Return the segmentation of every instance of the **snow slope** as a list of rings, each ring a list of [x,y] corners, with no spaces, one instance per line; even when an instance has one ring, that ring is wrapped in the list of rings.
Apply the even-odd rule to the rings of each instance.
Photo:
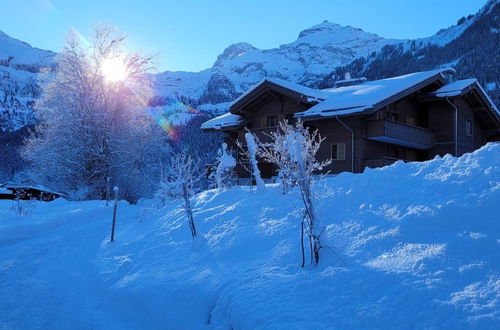
[[[112,209],[100,201],[79,202],[57,201],[33,205],[29,216],[19,217],[14,214],[8,201],[0,202],[0,329],[73,329],[83,328],[106,329],[268,329],[325,329],[329,328],[440,329],[496,329],[500,323],[500,225],[498,214],[500,195],[500,144],[491,144],[458,159],[448,156],[421,163],[398,163],[382,169],[369,170],[364,174],[345,173],[329,179],[317,188],[319,214],[325,225],[324,239],[343,261],[324,249],[319,268],[301,269],[299,244],[301,208],[298,191],[282,196],[277,185],[268,185],[266,192],[258,195],[244,187],[221,191],[213,190],[202,192],[193,198],[198,231],[205,236],[192,245],[188,226],[179,201],[171,201],[163,208],[157,208],[157,201],[146,200],[135,206],[119,202],[116,242],[108,243]]]

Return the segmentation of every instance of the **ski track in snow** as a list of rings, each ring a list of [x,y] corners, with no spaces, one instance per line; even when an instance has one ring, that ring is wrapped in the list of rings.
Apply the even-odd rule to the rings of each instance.
[[[112,209],[100,201],[70,202],[62,200],[34,205],[29,216],[19,217],[14,214],[9,201],[0,201],[0,329],[261,329],[276,328],[283,329],[378,328],[391,329],[438,328],[496,329],[500,321],[500,226],[498,215],[500,196],[500,144],[496,143],[458,159],[448,156],[423,163],[398,163],[382,169],[367,170],[365,174],[341,174],[318,186],[317,212],[325,224],[325,241],[344,260],[323,249],[321,264],[316,268],[300,269],[299,225],[302,207],[297,191],[283,197],[278,185],[268,185],[266,191],[257,194],[242,186],[224,191],[212,190],[199,193],[193,200],[197,230],[205,236],[193,242],[179,201],[171,201],[163,208],[157,208],[158,201],[146,200],[135,206],[119,202],[116,242],[108,243]]]

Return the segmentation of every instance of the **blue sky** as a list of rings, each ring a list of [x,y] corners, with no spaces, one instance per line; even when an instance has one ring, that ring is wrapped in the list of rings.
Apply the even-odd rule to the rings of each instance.
[[[139,1],[115,0],[0,0],[0,29],[11,36],[27,42],[36,47],[57,51],[61,49],[65,36],[71,27],[88,36],[93,25],[102,22],[113,24],[129,35],[131,48],[147,53],[158,53],[157,64],[159,70],[176,70],[197,71],[210,67],[224,48],[233,43],[245,41],[259,48],[272,48],[295,40],[301,30],[326,20],[344,25],[351,25],[387,38],[414,38],[430,36],[440,29],[455,24],[460,17],[475,13],[485,4],[487,0],[327,0],[323,1],[307,0],[240,0],[177,0],[143,0]]]

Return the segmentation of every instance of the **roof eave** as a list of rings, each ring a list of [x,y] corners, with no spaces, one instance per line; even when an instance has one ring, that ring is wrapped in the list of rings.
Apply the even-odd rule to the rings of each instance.
[[[296,116],[301,113],[299,113],[295,114],[294,118],[299,118],[303,120],[304,122],[317,120],[330,119],[338,117],[351,117],[367,115],[372,113],[376,111],[376,109],[372,108],[368,108],[358,112],[339,114],[334,113],[343,110],[341,109],[333,111],[330,111],[330,114],[326,115],[319,114],[309,115],[302,115]]]
[[[221,132],[236,131],[242,127],[242,124],[237,124],[239,125],[234,125],[223,127],[219,127],[217,128],[213,127],[201,128],[201,131],[205,133],[214,132]]]

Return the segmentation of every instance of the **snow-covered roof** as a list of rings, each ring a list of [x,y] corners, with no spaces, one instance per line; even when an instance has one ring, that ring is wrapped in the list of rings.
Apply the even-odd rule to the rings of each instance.
[[[462,94],[468,90],[470,86],[471,86],[478,81],[475,79],[466,79],[462,80],[458,80],[448,84],[429,94],[438,97],[448,97],[457,96]]]
[[[0,187],[0,194],[12,194],[12,191],[5,188]]]
[[[5,189],[9,190],[16,189],[32,189],[42,191],[46,193],[49,193],[59,195],[64,195],[63,193],[54,191],[40,185],[29,185],[9,183],[5,183],[7,184],[2,185],[0,189]]]
[[[311,88],[307,87],[288,81],[276,78],[267,78],[262,80],[244,93],[239,96],[239,97],[230,104],[230,108],[242,100],[258,88],[266,83],[270,83],[289,90],[296,93],[301,94],[307,97],[309,102],[325,100],[329,95],[328,93],[321,90]]]
[[[239,126],[243,121],[243,117],[231,113],[227,113],[220,116],[214,118],[205,122],[201,125],[201,129],[206,131],[215,130],[222,130],[225,128]]]
[[[365,82],[369,80],[365,77],[360,77],[358,78],[352,78],[348,79],[340,80],[335,81],[335,88],[347,86],[364,83]]]
[[[499,110],[483,88],[476,79],[464,79],[462,80],[458,80],[445,85],[437,90],[427,94],[426,97],[435,97],[442,98],[459,96],[469,92],[470,90],[475,89],[492,110],[496,112],[500,116],[500,110]]]
[[[448,68],[438,70],[419,72],[404,75],[390,78],[366,82],[361,84],[343,87],[322,90],[330,95],[325,101],[321,102],[307,110],[296,114],[297,117],[302,117],[306,118],[313,117],[327,117],[357,113],[367,110],[375,110],[384,106],[395,98],[401,98],[414,92],[425,85],[430,80],[437,78],[442,78],[443,74],[456,73],[453,69]]]

